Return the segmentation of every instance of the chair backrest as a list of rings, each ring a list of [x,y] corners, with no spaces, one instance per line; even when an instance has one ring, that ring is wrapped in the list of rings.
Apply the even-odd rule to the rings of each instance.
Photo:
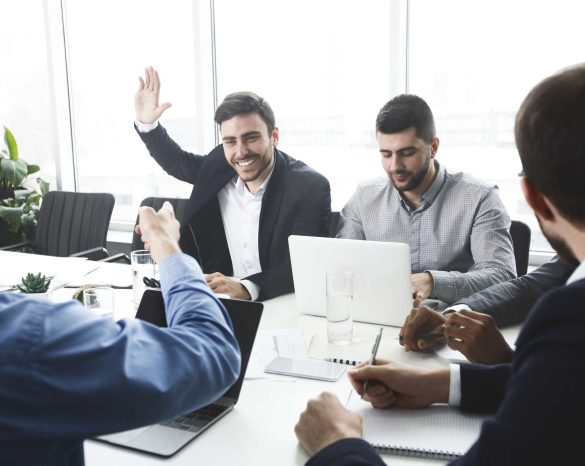
[[[189,199],[181,198],[148,197],[141,202],[140,206],[148,206],[158,211],[162,206],[165,201],[169,201],[173,207],[177,220],[181,221],[185,215]],[[144,249],[144,244],[141,240],[140,236],[134,232],[131,247],[131,251],[140,250]],[[138,224],[138,216],[135,223]]]
[[[64,257],[74,253],[97,247],[105,248],[108,228],[115,201],[114,195],[107,193],[89,193],[58,191],[50,191],[43,197],[39,213],[35,238],[34,251],[39,254]]]
[[[338,211],[331,211],[330,217],[329,230],[329,237],[333,239],[336,235],[338,226],[340,219],[340,212]]]
[[[517,276],[521,276],[526,274],[528,268],[529,254],[531,235],[531,231],[528,225],[520,221],[512,220],[510,229],[514,250],[516,265]]]

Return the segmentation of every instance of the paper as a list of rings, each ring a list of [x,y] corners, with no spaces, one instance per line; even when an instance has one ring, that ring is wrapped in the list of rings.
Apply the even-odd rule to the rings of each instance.
[[[435,351],[436,355],[452,363],[465,363],[469,362],[467,358],[460,351],[454,350],[445,345],[441,348]]]
[[[262,330],[258,331],[246,374],[246,379],[255,378],[265,378],[269,377],[264,371],[265,367],[274,359],[279,356],[297,359],[308,359],[308,348],[312,340],[313,334],[306,334],[298,329],[282,329],[280,330]]]
[[[68,286],[80,287],[88,284],[119,287],[131,287],[133,279],[131,267],[127,264],[99,262],[93,262],[94,266],[94,270],[87,274],[81,274],[72,278]]]
[[[479,435],[484,416],[464,413],[456,408],[445,405],[433,405],[427,408],[415,409],[396,408],[384,409],[373,408],[370,403],[363,400],[352,390],[347,404],[347,408],[360,414],[363,419],[363,438],[376,448],[386,453],[403,455],[450,459],[463,455],[472,445]]]

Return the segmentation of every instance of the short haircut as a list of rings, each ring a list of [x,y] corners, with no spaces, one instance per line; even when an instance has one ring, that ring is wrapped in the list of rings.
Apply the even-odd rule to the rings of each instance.
[[[236,92],[226,96],[223,101],[218,107],[215,113],[214,120],[219,126],[224,121],[228,120],[237,115],[253,113],[258,114],[267,125],[269,136],[275,128],[275,118],[274,113],[269,104],[263,98],[252,92]]]
[[[427,103],[421,98],[412,94],[403,94],[395,97],[384,105],[378,114],[376,121],[376,131],[385,134],[391,134],[401,132],[412,127],[415,128],[417,137],[423,140],[427,143],[431,143],[436,136],[435,124],[433,115],[431,110]]]
[[[515,138],[523,169],[523,173],[530,182],[549,199],[564,217],[580,224],[585,223],[585,64],[581,64],[561,71],[545,79],[532,89],[522,103],[516,116],[515,127]]]

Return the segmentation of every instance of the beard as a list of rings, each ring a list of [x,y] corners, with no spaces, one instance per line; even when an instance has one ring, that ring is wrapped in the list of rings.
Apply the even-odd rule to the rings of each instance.
[[[570,266],[577,267],[580,263],[567,243],[564,239],[551,233],[547,233],[544,228],[539,217],[537,216],[537,220],[539,224],[541,230],[546,239],[557,253],[559,257],[560,261]]]
[[[425,160],[423,167],[419,171],[415,173],[409,172],[396,172],[399,174],[410,174],[411,176],[410,180],[403,186],[397,186],[397,184],[394,180],[392,176],[390,176],[392,182],[397,191],[402,192],[412,191],[420,186],[424,180],[426,176],[429,171],[430,164],[432,160],[430,154]]]

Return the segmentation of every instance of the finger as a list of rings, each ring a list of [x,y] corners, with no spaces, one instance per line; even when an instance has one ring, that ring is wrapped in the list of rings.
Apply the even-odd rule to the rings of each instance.
[[[141,235],[141,229],[139,224],[136,225],[134,230],[137,235]]]
[[[165,201],[159,211],[160,212],[167,212],[173,215],[174,218],[174,210],[172,205],[169,201]]]
[[[151,83],[150,70],[148,66],[146,69],[145,67],[145,87],[146,89],[150,89],[150,81]]]
[[[142,91],[145,87],[145,83],[142,77],[138,77],[139,81],[139,87],[138,91]]]

